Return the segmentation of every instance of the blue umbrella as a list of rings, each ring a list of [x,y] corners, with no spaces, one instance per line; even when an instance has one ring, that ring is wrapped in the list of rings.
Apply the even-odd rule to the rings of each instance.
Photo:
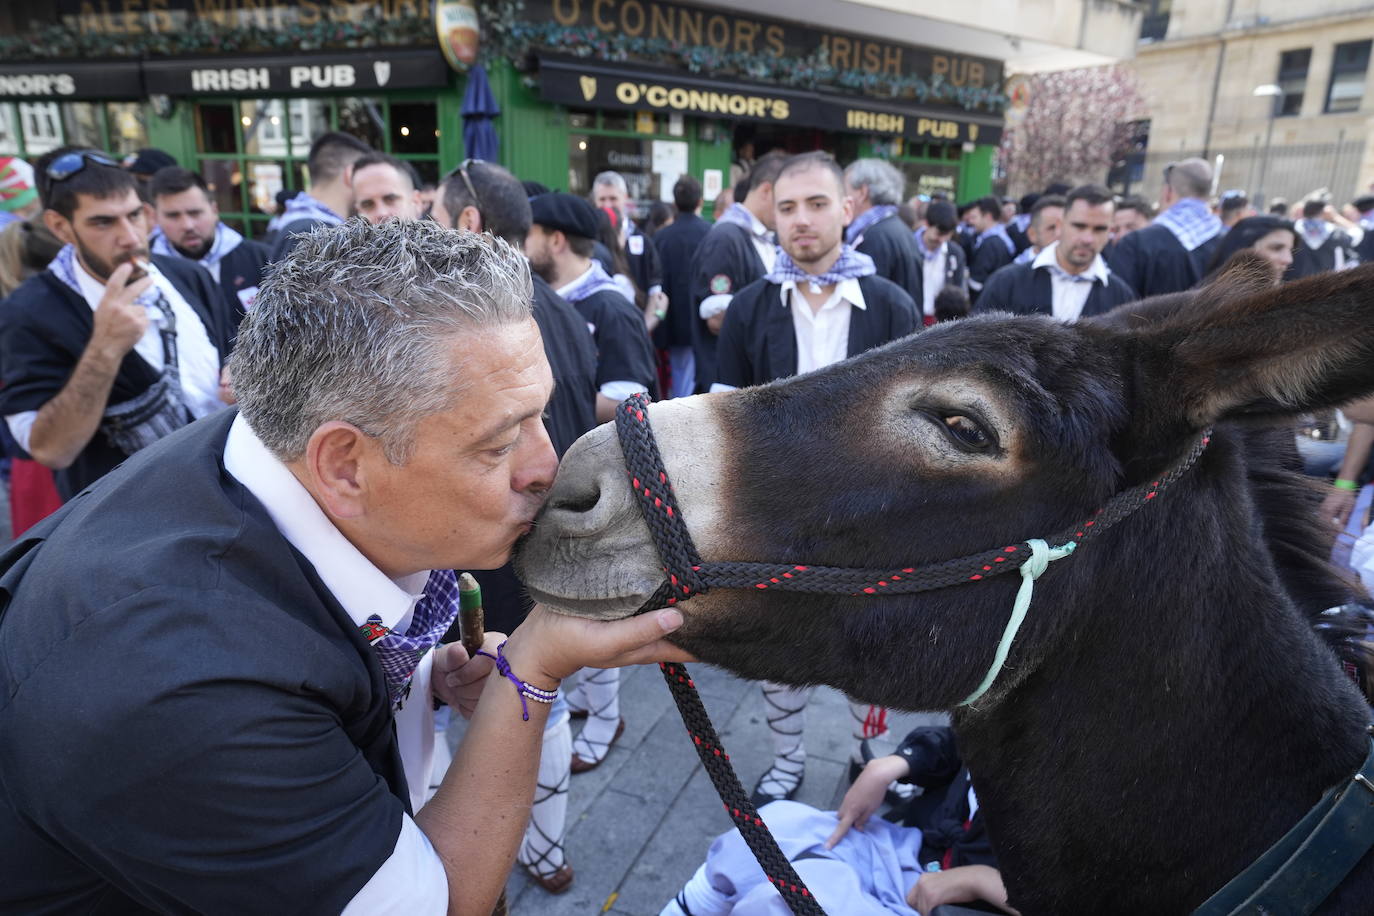
[[[464,120],[463,137],[467,158],[495,162],[499,155],[499,142],[493,121],[501,112],[490,86],[484,66],[478,64],[469,69],[467,84],[461,109],[461,114]]]

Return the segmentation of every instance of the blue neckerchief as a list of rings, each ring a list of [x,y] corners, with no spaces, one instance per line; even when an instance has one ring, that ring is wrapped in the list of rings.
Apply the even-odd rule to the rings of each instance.
[[[1310,249],[1316,250],[1322,247],[1335,231],[1335,226],[1323,219],[1304,219],[1297,221],[1298,234]]]
[[[728,223],[740,226],[745,229],[752,236],[770,245],[774,243],[773,234],[765,228],[762,234],[756,232],[756,221],[752,213],[740,203],[734,203],[716,219],[717,223]]]
[[[216,225],[213,242],[204,256],[194,262],[209,270],[214,268],[222,259],[238,247],[244,240],[241,234],[219,221]],[[155,254],[191,260],[175,248],[160,229],[154,230],[150,238],[150,250]]]
[[[866,229],[885,218],[896,214],[898,208],[894,205],[878,205],[872,207],[854,220],[846,230],[845,235],[846,244],[855,245],[855,240],[862,236]]]
[[[570,303],[579,302],[601,291],[610,290],[624,298],[624,291],[604,269],[598,261],[592,260],[590,270],[571,285],[558,291],[561,296]]]
[[[824,274],[814,275],[802,270],[785,251],[779,248],[774,270],[765,277],[769,283],[781,284],[790,281],[797,283],[808,282],[816,286],[828,286],[847,279],[855,279],[876,274],[876,268],[872,258],[844,244],[839,258]]]
[[[1165,226],[1177,239],[1186,250],[1192,251],[1222,233],[1222,224],[1219,218],[1213,214],[1204,201],[1196,198],[1185,198],[1180,200],[1158,216],[1154,222]]]
[[[944,244],[932,251],[924,244],[924,236],[927,226],[920,226],[914,233],[918,249],[926,262],[936,260],[941,254]]]
[[[323,222],[330,225],[337,225],[344,222],[344,218],[323,203],[307,193],[302,192],[288,201],[282,213],[282,225],[288,225],[294,222],[308,219]]]
[[[76,271],[78,269],[75,246],[68,244],[62,248],[49,264],[48,269],[53,275],[71,289],[81,299],[85,302],[85,295],[78,281]],[[162,313],[165,300],[156,283],[135,301],[147,308],[152,308],[156,314]]]
[[[994,225],[980,234],[975,243],[975,250],[979,247],[989,238],[998,238],[1006,247],[1009,254],[1015,255],[1016,251],[1014,242],[1012,241],[1007,233],[1005,225],[1001,223],[994,223]]]

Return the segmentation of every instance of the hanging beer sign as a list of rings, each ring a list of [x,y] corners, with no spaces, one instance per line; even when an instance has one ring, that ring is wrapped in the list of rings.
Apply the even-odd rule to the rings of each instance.
[[[437,40],[443,54],[451,68],[460,72],[465,71],[476,62],[480,38],[480,30],[477,10],[472,0],[436,0],[434,11]]]

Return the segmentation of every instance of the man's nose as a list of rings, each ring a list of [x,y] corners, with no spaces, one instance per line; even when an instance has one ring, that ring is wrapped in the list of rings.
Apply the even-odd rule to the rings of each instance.
[[[513,484],[516,491],[546,491],[551,487],[558,469],[558,458],[546,430],[540,423],[538,436],[531,441],[526,459],[518,470]]]

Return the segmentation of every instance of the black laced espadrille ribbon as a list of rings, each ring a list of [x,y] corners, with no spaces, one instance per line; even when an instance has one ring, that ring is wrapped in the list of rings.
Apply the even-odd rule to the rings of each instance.
[[[618,405],[616,428],[632,486],[664,566],[666,578],[637,613],[669,607],[715,588],[759,589],[857,596],[914,593],[983,580],[1030,564],[1034,556],[1040,572],[1044,570],[1046,548],[1051,560],[1068,555],[1081,543],[1097,537],[1151,501],[1194,465],[1210,441],[1211,429],[1204,431],[1186,455],[1156,480],[1116,493],[1092,518],[1041,541],[1037,539],[936,563],[890,569],[873,569],[748,562],[705,563],[701,560],[687,528],[648,421],[648,397],[638,393]],[[685,668],[674,662],[660,665],[699,756],[725,806],[770,881],[777,888],[795,914],[824,914],[771,836],[733,770]],[[975,697],[986,688],[1002,663],[999,659]],[[1015,631],[1010,624],[1003,644],[1008,644]]]

